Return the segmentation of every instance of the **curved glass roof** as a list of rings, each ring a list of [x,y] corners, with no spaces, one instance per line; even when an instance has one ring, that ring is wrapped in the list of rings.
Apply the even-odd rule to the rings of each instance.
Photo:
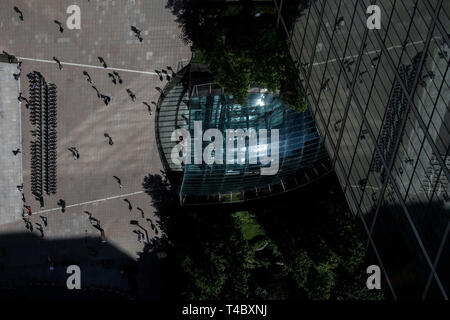
[[[264,93],[250,93],[244,106],[234,103],[231,96],[217,92],[212,94],[198,97],[191,97],[189,105],[189,118],[188,129],[191,135],[191,163],[184,166],[184,175],[181,190],[181,196],[193,195],[197,196],[222,194],[252,190],[269,185],[279,183],[281,179],[297,172],[303,168],[310,168],[318,161],[328,158],[322,139],[317,130],[310,109],[300,114],[287,107],[277,95]],[[279,137],[279,154],[278,169],[275,174],[261,175],[261,168],[270,166],[262,164],[260,159],[254,164],[249,155],[249,146],[249,138],[244,138],[245,146],[237,144],[239,138],[234,137],[234,149],[226,150],[226,129],[255,129],[259,139],[262,133],[261,129],[267,129],[267,143],[263,143],[258,139],[258,155],[267,148],[268,156],[272,154],[271,145],[273,134],[273,129],[278,129]],[[203,132],[211,128],[218,129],[223,135],[223,164],[194,163],[194,141],[200,142],[202,146],[202,152],[212,141],[203,141],[202,137],[195,137],[194,128],[195,123],[202,126]],[[243,152],[239,157],[244,163],[227,164],[225,153],[231,152],[236,161],[238,156],[237,146]]]

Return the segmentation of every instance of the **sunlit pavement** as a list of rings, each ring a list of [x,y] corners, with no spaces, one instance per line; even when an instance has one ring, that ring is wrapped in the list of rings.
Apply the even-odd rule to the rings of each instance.
[[[156,145],[154,131],[154,114],[150,117],[143,102],[158,101],[158,92],[154,88],[165,84],[152,71],[170,66],[175,70],[179,61],[190,58],[190,50],[179,38],[180,31],[171,14],[165,7],[166,1],[80,1],[81,15],[81,30],[69,30],[65,26],[67,8],[73,1],[50,0],[34,1],[2,1],[0,5],[1,32],[0,37],[1,49],[23,59],[21,78],[22,94],[28,98],[28,73],[37,70],[44,76],[47,82],[57,84],[57,195],[44,196],[45,206],[42,210],[30,191],[30,144],[32,127],[30,123],[28,110],[22,105],[23,175],[26,204],[31,206],[33,213],[29,218],[34,225],[33,233],[37,241],[42,241],[35,223],[43,224],[42,216],[46,217],[48,225],[43,228],[45,241],[93,238],[100,243],[100,231],[92,226],[85,211],[90,212],[100,223],[105,232],[107,244],[112,246],[126,258],[137,259],[144,245],[133,231],[140,228],[130,224],[130,220],[137,220],[142,227],[148,230],[149,238],[153,238],[155,233],[150,226],[149,218],[157,225],[151,198],[143,192],[142,184],[144,176],[151,174],[159,174],[162,167]],[[30,233],[23,221],[0,225],[0,237],[12,233]],[[113,84],[107,73],[113,71],[88,66],[102,67],[96,56],[103,56],[109,68],[114,68],[138,71],[118,71],[124,83]],[[111,97],[110,105],[105,106],[83,74],[84,69],[91,75],[92,83],[100,92]],[[142,30],[143,43],[135,38],[130,29],[131,24]],[[20,21],[12,9],[17,5],[24,13],[24,21]],[[78,149],[81,158],[74,160],[68,148],[74,146]],[[63,214],[57,204],[59,199],[65,199],[67,208]],[[105,250],[103,257],[100,250],[99,254],[103,259],[114,258],[112,250]],[[55,55],[62,63],[63,69],[59,70],[57,64],[50,62]],[[133,103],[126,91],[128,87],[138,98]],[[0,241],[2,248],[13,248],[15,244]],[[59,32],[55,19],[63,22],[64,32]],[[103,133],[108,133],[115,143],[110,146]],[[40,265],[46,253],[42,251],[35,264]],[[113,176],[119,177],[124,185],[121,189]],[[131,212],[125,199],[129,200],[132,206]],[[144,211],[144,216],[138,211],[138,207]],[[63,254],[70,257],[70,251]]]

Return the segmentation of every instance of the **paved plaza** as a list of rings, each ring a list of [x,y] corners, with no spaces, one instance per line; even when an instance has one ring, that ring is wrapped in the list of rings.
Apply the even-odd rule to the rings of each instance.
[[[190,50],[180,38],[180,31],[164,0],[86,1],[47,0],[43,1],[5,0],[0,5],[1,48],[23,61],[20,84],[23,96],[28,97],[29,83],[26,74],[35,71],[40,72],[48,82],[57,85],[57,193],[51,196],[45,195],[43,209],[30,191],[30,143],[32,139],[29,112],[22,102],[21,119],[24,196],[33,213],[29,218],[35,227],[31,234],[19,213],[16,221],[0,225],[0,249],[9,253],[0,256],[0,264],[8,265],[10,259],[9,252],[39,245],[55,242],[52,258],[82,256],[81,251],[89,251],[86,245],[74,246],[77,240],[88,239],[100,243],[100,231],[91,225],[86,211],[99,220],[106,237],[107,245],[115,250],[98,249],[97,258],[83,257],[85,264],[92,260],[109,259],[136,260],[144,245],[133,230],[140,229],[129,221],[136,220],[148,233],[149,239],[163,235],[151,228],[151,222],[159,229],[151,197],[145,193],[142,185],[144,177],[150,174],[161,174],[162,167],[155,140],[154,115],[149,115],[147,108],[142,102],[158,101],[159,94],[155,87],[164,87],[166,80],[161,82],[154,70],[166,69],[169,65],[176,71],[179,62],[190,60]],[[69,30],[66,26],[66,8],[75,3],[81,8],[81,30]],[[25,270],[30,266],[46,265],[49,252],[43,250],[34,254],[35,260],[13,260],[17,268]],[[1,192],[16,192],[21,203],[21,196],[15,185],[8,182],[5,186],[14,190],[4,190],[5,184],[2,175]],[[124,82],[114,84],[108,74],[115,70]],[[5,152],[3,139],[11,140],[2,135],[2,151],[12,156],[12,142],[8,142]],[[92,86],[112,99],[107,107]],[[142,43],[135,37],[130,28],[132,24],[141,30]],[[47,223],[42,240],[35,223],[43,224],[43,218]],[[13,8],[18,6],[24,14],[24,21],[20,21]],[[75,161],[69,147],[76,147],[80,155]],[[101,287],[102,280],[109,282],[109,277],[93,276]],[[64,214],[57,203],[61,198],[66,202]],[[61,21],[64,28],[62,34],[53,20]],[[11,109],[11,115],[17,115],[17,100],[14,96],[15,109]],[[87,71],[93,81],[90,85],[82,71]],[[97,56],[103,57],[108,68],[104,69]],[[126,89],[130,90],[137,96],[134,103]],[[109,145],[105,132],[113,139],[113,145]],[[6,215],[4,203],[0,203],[2,215]],[[114,176],[119,177],[123,186],[121,189]],[[21,234],[26,235],[23,241],[16,241]],[[61,61],[61,71],[53,57]],[[0,268],[0,281],[4,279]],[[131,209],[124,199],[129,199]],[[6,71],[1,69],[2,79]]]
[[[21,162],[22,154],[17,152],[20,147],[20,114],[19,103],[17,99],[19,90],[18,83],[14,79],[13,75],[17,72],[16,64],[9,64],[3,60],[0,64],[0,135],[1,139],[0,148],[0,209],[0,224],[11,222],[20,217],[22,205],[22,198],[20,192],[16,187],[22,184],[21,169]],[[12,151],[16,151],[15,155]]]

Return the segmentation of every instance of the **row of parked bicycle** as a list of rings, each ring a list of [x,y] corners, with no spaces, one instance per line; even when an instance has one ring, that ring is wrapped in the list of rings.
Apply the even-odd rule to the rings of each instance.
[[[31,150],[31,188],[32,192],[36,197],[40,197],[45,193],[49,195],[56,193],[57,167],[57,89],[55,85],[47,82],[41,73],[35,71],[28,74],[29,84],[29,97],[30,121],[34,128],[31,132],[33,139],[30,144]]]

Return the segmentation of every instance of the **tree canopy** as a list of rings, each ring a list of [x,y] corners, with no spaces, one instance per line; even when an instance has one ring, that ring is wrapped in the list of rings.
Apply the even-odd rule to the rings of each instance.
[[[224,207],[218,208],[188,209],[184,212],[170,211],[172,227],[171,237],[174,247],[171,255],[177,257],[173,260],[177,271],[170,274],[178,274],[178,280],[174,282],[174,291],[178,291],[179,297],[190,300],[251,299],[257,300],[278,299],[378,299],[383,297],[382,293],[367,289],[365,285],[365,269],[369,264],[366,260],[364,247],[358,237],[357,218],[350,214],[342,192],[330,196],[324,189],[324,185],[333,185],[334,190],[339,190],[336,181],[325,180],[311,188],[274,201],[263,201],[258,205],[239,211]],[[314,193],[317,201],[308,202]]]
[[[248,94],[249,84],[265,88],[272,92],[278,92],[285,103],[297,111],[304,111],[306,106],[295,67],[290,57],[284,37],[276,27],[276,11],[272,3],[247,1],[237,2],[227,2],[184,0],[169,0],[167,6],[171,9],[182,29],[184,42],[193,45],[194,59],[208,66],[216,83],[224,88],[225,92],[232,95],[235,102],[243,105]]]

